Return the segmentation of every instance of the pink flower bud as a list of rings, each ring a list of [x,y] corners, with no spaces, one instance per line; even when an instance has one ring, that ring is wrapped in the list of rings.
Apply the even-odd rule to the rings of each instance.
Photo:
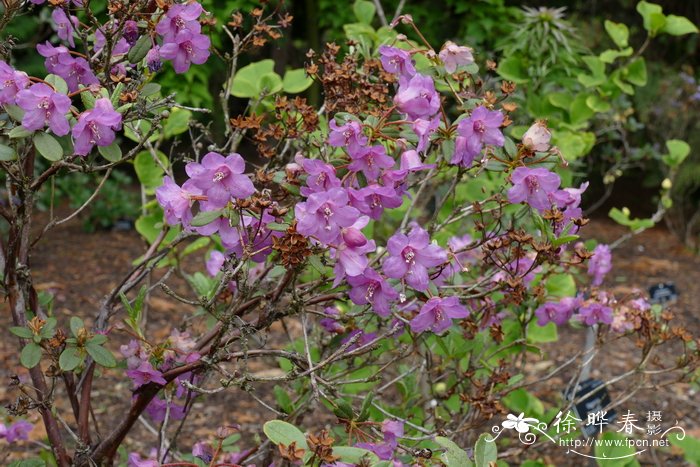
[[[358,247],[363,246],[367,243],[367,240],[363,233],[357,229],[350,227],[351,228],[344,229],[342,234],[343,240],[350,248],[354,248]]]
[[[544,121],[537,121],[529,128],[523,136],[523,143],[528,148],[538,152],[543,152],[548,150],[550,146],[551,133]]]

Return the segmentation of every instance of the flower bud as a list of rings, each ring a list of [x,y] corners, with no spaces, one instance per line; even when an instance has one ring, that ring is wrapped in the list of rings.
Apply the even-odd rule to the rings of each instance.
[[[522,139],[525,146],[530,149],[539,152],[543,152],[548,150],[550,146],[551,133],[544,121],[536,121],[524,134]]]
[[[662,183],[661,185],[664,190],[668,190],[672,187],[672,183],[670,179],[669,178],[665,178]]]
[[[342,234],[343,240],[349,247],[354,248],[362,246],[366,244],[367,240],[363,233],[357,229],[350,227],[351,228],[344,229]]]

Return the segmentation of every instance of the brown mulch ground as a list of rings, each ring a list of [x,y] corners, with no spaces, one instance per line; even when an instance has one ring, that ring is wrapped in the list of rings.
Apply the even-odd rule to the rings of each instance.
[[[54,313],[62,321],[75,314],[88,318],[95,315],[104,296],[131,267],[131,261],[143,253],[145,245],[136,232],[99,232],[91,235],[82,231],[80,220],[50,231],[49,240],[40,242],[32,259],[31,267],[38,290],[49,290],[55,294]],[[659,282],[674,281],[681,295],[673,309],[692,334],[700,336],[700,256],[695,256],[685,249],[672,234],[662,228],[655,228],[638,235],[621,246],[614,254],[614,269],[607,283],[623,295],[636,286],[645,289]],[[230,424],[238,424],[252,432],[258,432],[261,422],[271,417],[247,394],[233,390],[211,396],[207,403],[196,402],[183,442],[210,437],[215,427]],[[620,407],[618,413],[630,410],[639,414],[652,410],[662,410],[668,420],[677,419],[681,425],[700,438],[700,400],[687,384],[681,383],[668,388],[642,390]],[[105,428],[118,420],[130,396],[130,384],[116,371],[107,371],[98,379],[93,395],[96,414]],[[615,346],[615,352],[601,353],[594,362],[592,376],[603,381],[630,369],[639,351],[629,339]],[[585,333],[581,331],[563,329],[561,340],[554,346],[546,347],[547,353],[542,362],[532,363],[543,368],[560,364],[572,353],[583,347]],[[180,310],[178,306],[156,294],[150,299],[149,332],[162,336],[168,335],[172,323],[171,316]],[[15,348],[17,342],[7,331],[0,343],[0,355],[3,361],[0,371],[1,381],[8,382],[11,375],[27,373],[19,364]],[[593,220],[584,231],[586,237],[610,243],[626,231],[609,220]],[[144,452],[156,443],[156,437],[140,424],[128,439],[129,447]],[[567,381],[565,373],[535,392],[546,401],[556,400]],[[18,395],[3,384],[0,388],[0,404],[7,405]],[[561,451],[544,450],[545,459],[562,466]],[[678,348],[668,348],[658,355],[660,361],[674,361]],[[253,371],[274,371],[264,362],[256,362]],[[32,433],[32,440],[41,440],[44,436],[39,423]],[[259,394],[269,401],[271,387],[263,387]],[[4,327],[11,326],[9,314],[4,311],[2,321]],[[0,447],[0,463],[6,461],[6,447]],[[613,398],[621,396],[616,385],[610,391]],[[61,400],[62,388],[58,388],[57,400]],[[278,327],[272,332],[283,332]],[[202,255],[195,255],[200,262]]]

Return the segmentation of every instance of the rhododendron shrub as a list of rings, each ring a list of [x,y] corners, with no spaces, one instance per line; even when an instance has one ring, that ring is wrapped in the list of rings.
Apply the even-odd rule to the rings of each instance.
[[[505,408],[520,410],[509,394],[523,394],[533,379],[546,381],[561,371],[576,380],[587,354],[582,352],[548,375],[524,373],[525,363],[545,351],[544,344],[558,339],[557,327],[593,328],[601,344],[630,334],[644,341],[643,363],[652,348],[670,340],[687,339],[637,293],[617,298],[602,287],[613,263],[610,247],[586,245],[578,238],[586,223],[580,207],[587,183],[576,189],[562,183],[565,168],[544,121],[534,122],[521,141],[509,137],[508,129],[516,115],[508,100],[515,87],[478,68],[479,51],[450,42],[437,51],[429,44],[410,40],[396,29],[422,37],[409,16],[401,16],[374,38],[308,52],[305,70],[288,70],[282,79],[267,60],[239,67],[239,56],[265,41],[278,38],[292,18],[280,9],[233,12],[227,25],[217,25],[198,2],[146,1],[120,3],[97,15],[89,2],[49,2],[50,16],[56,39],[37,45],[48,75],[30,77],[8,58],[1,62],[3,123],[0,164],[6,173],[9,199],[0,208],[7,230],[2,246],[3,290],[11,309],[20,360],[30,375],[17,377],[18,394],[0,434],[9,444],[23,441],[32,427],[23,417],[39,412],[56,465],[110,465],[118,458],[129,466],[174,465],[461,465],[488,421]],[[30,254],[37,241],[51,241],[51,230],[78,213],[33,229],[33,198],[51,179],[76,171],[110,174],[117,165],[132,163],[142,185],[143,214],[135,226],[149,245],[89,319],[54,317],[33,287]],[[178,74],[211,59],[224,60],[229,71],[221,96],[223,126],[209,126],[220,114],[177,104],[177,96],[160,95],[158,71],[170,65]],[[269,421],[255,431],[260,437],[236,443],[236,427],[229,417],[210,421],[210,436],[185,445],[179,440],[197,403],[211,403],[211,395],[227,390],[255,399]],[[100,374],[130,382],[122,405],[105,417],[94,414]],[[175,302],[166,338],[148,333],[146,306],[156,292]],[[156,433],[150,450],[138,453],[127,448],[140,419]],[[298,95],[314,82],[323,90],[324,103],[316,109]],[[213,50],[209,33],[224,33],[227,49]],[[234,97],[249,99],[244,112],[233,116]],[[276,372],[252,372],[250,361],[273,367]],[[256,394],[257,389],[273,385],[274,401]],[[226,406],[217,412],[235,415],[240,408]]]

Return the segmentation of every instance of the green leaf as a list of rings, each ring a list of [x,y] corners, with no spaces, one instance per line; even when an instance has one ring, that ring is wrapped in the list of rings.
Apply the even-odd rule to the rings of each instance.
[[[84,353],[76,347],[69,346],[64,349],[59,358],[59,364],[60,368],[64,371],[71,371],[78,367],[83,361],[85,357]]]
[[[576,286],[575,281],[572,275],[567,273],[562,273],[560,274],[552,274],[547,280],[545,286],[548,296],[557,298],[570,297],[574,296],[576,293]]]
[[[594,111],[586,104],[587,99],[590,95],[586,93],[579,93],[571,103],[569,110],[570,122],[574,125],[582,124],[592,117],[594,115]]]
[[[642,0],[638,3],[636,8],[643,18],[644,28],[653,36],[662,27],[665,20],[664,16],[662,13],[662,6]]]
[[[647,82],[647,72],[644,58],[639,57],[628,65],[627,68],[626,80],[633,84],[637,86],[645,86]]]
[[[700,439],[694,437],[687,434],[681,435],[677,433],[671,433],[668,437],[669,442],[674,446],[682,450],[683,451],[685,460],[691,465],[700,465]]]
[[[503,78],[518,84],[520,84],[528,82],[530,78],[524,65],[521,59],[514,56],[511,56],[500,61],[496,70],[499,75]]]
[[[84,329],[84,323],[82,319],[76,316],[72,316],[70,319],[69,324],[73,336],[78,337],[80,330]]]
[[[140,96],[143,97],[148,97],[156,94],[160,92],[161,88],[161,85],[153,82],[148,82],[150,83],[146,83],[141,89],[140,92]]]
[[[96,99],[94,95],[93,95],[91,91],[84,91],[80,93],[80,97],[83,104],[86,109],[90,109],[94,108],[95,103]]]
[[[22,338],[26,339],[30,339],[33,337],[33,333],[30,329],[25,327],[14,326],[9,328],[9,331],[16,336]]]
[[[68,94],[68,88],[67,84],[64,79],[59,76],[53,74],[49,74],[43,79],[48,83],[60,94]]]
[[[11,139],[21,138],[25,138],[33,134],[33,132],[28,130],[24,127],[20,125],[15,127],[8,133],[8,137]]]
[[[201,211],[191,220],[191,225],[195,227],[199,227],[207,225],[214,221],[222,216],[223,210],[219,210],[211,211]]]
[[[25,111],[16,105],[9,104],[5,104],[4,109],[11,118],[19,123],[23,119]]]
[[[41,459],[31,458],[32,459],[27,459],[14,461],[9,464],[8,463],[8,467],[46,467],[55,464],[50,464]]]
[[[378,456],[369,450],[355,447],[343,446],[335,446],[332,451],[334,456],[339,457],[341,462],[356,465],[362,464],[363,460],[367,460],[371,463],[380,462]]]
[[[274,73],[274,61],[270,59],[252,63],[240,69],[233,78],[231,85],[231,92],[233,96],[244,98],[253,98],[259,96],[261,89],[259,82],[261,77],[270,73]]]
[[[308,450],[308,445],[303,432],[293,425],[289,423],[279,420],[272,420],[265,423],[263,427],[263,430],[266,436],[276,445],[282,444],[288,446],[295,441],[297,448]]]
[[[116,162],[122,159],[122,152],[120,147],[116,141],[111,144],[107,146],[98,146],[98,152],[107,160],[111,162]]]
[[[132,47],[127,55],[127,58],[130,63],[136,64],[143,60],[149,51],[152,47],[152,38],[147,34],[145,34],[140,37]]]
[[[108,339],[106,335],[102,334],[95,334],[95,335],[91,337],[88,341],[89,343],[97,345],[102,345],[107,342]]]
[[[266,225],[266,228],[269,230],[284,232],[288,230],[289,226],[290,225],[278,223],[273,222]]]
[[[135,171],[138,179],[145,188],[149,189],[153,189],[157,188],[163,184],[163,180],[164,172],[162,167],[168,167],[169,163],[167,156],[163,153],[159,151],[156,152],[156,156],[162,164],[156,163],[153,156],[150,152],[145,150],[140,152],[135,158],[133,162]]]
[[[57,325],[57,320],[53,317],[48,317],[44,325],[41,329],[39,334],[43,338],[48,338],[53,337],[55,329]]]
[[[360,409],[360,413],[358,417],[358,422],[362,422],[366,421],[369,417],[370,410],[372,406],[372,403],[374,399],[374,393],[370,392],[364,399]]]
[[[601,435],[598,443],[595,443],[594,452],[598,466],[603,467],[631,467],[640,465],[635,458],[636,449],[626,443],[627,438],[620,433],[606,432]]]
[[[294,408],[292,401],[287,391],[278,385],[276,385],[273,390],[276,402],[280,409],[287,414],[292,413]]]
[[[109,368],[116,366],[116,361],[114,357],[110,351],[102,346],[88,342],[85,347],[88,353],[93,359],[96,363],[102,366]]]
[[[482,433],[479,437],[475,445],[474,451],[475,467],[489,467],[490,463],[497,461],[497,450],[496,443],[492,441],[486,441],[494,438],[488,433]]]
[[[671,167],[678,167],[687,157],[690,153],[690,145],[684,141],[675,139],[666,140],[666,146],[669,152],[669,154],[662,156],[662,161]]]
[[[36,366],[40,361],[42,353],[42,348],[34,342],[29,342],[22,350],[20,356],[20,363],[26,368],[30,369]]]
[[[527,338],[529,343],[534,343],[534,344],[550,342],[556,342],[558,339],[558,333],[556,323],[550,322],[543,326],[541,326],[534,320],[528,324],[527,331]]]
[[[626,48],[628,45],[629,31],[628,27],[624,24],[620,23],[616,23],[605,19],[604,26],[609,35],[612,39],[615,44],[620,48]]]
[[[176,108],[171,109],[170,114],[163,124],[163,132],[166,138],[170,138],[176,135],[186,132],[189,127],[189,123],[192,117],[192,112],[185,109]]]
[[[441,455],[442,461],[449,467],[470,467],[474,465],[465,451],[452,441],[445,437],[437,436],[434,441],[446,450]]]
[[[285,74],[283,80],[283,90],[287,93],[301,93],[310,87],[313,83],[313,79],[307,76],[305,69],[296,69],[292,70],[288,70]]]
[[[664,25],[661,29],[662,32],[672,35],[677,36],[693,33],[698,33],[698,28],[688,18],[674,15],[668,15]]]
[[[376,8],[373,2],[365,0],[356,0],[353,6],[353,11],[355,15],[359,22],[366,24],[371,24],[376,12]]]
[[[632,47],[628,47],[621,50],[607,50],[603,52],[599,55],[600,60],[605,63],[612,63],[618,58],[623,57],[627,57],[632,55],[633,51]]]
[[[59,161],[63,156],[63,150],[59,142],[52,136],[47,133],[42,132],[38,132],[34,134],[32,139],[35,147],[43,157],[50,161]]]
[[[594,87],[602,84],[606,82],[605,68],[605,64],[598,56],[584,56],[582,59],[591,71],[592,75],[580,73],[577,77],[578,81],[586,87]]]
[[[0,144],[0,161],[12,161],[16,159],[17,155],[14,149],[14,148],[7,146],[3,144]]]
[[[611,107],[609,102],[605,101],[597,95],[590,95],[586,100],[586,104],[593,110],[598,113],[610,111]]]
[[[137,121],[124,124],[124,135],[128,138],[135,142],[140,142],[142,137],[144,137],[150,131],[152,126],[150,122],[146,120],[137,120]],[[148,138],[148,142],[153,142],[157,140],[159,136],[157,132],[153,134]]]
[[[272,72],[262,76],[258,82],[259,86],[260,94],[269,95],[277,93],[283,89],[283,83],[281,77],[276,73]]]

